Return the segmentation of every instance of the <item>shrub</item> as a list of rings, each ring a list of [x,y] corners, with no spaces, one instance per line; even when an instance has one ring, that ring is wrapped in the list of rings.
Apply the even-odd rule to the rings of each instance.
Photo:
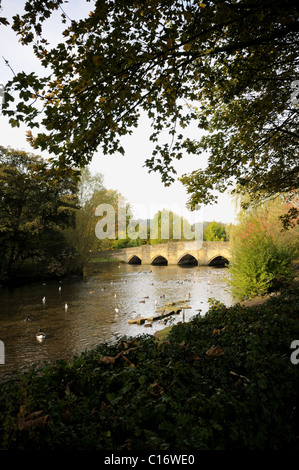
[[[232,258],[230,267],[231,277],[228,282],[234,295],[239,299],[253,297],[257,295],[263,295],[270,291],[278,289],[284,285],[289,283],[293,276],[293,270],[292,261],[294,254],[294,246],[290,243],[285,243],[277,237],[273,237],[271,233],[271,225],[267,218],[266,213],[260,214],[252,213],[243,218],[240,223],[233,231],[231,239]]]

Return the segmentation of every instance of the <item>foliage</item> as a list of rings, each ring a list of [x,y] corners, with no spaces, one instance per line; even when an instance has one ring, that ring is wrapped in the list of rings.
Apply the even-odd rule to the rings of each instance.
[[[264,190],[257,190],[254,195],[245,192],[244,190],[242,194],[235,194],[236,205],[245,210],[250,209],[257,208],[265,204],[273,203],[270,210],[273,212],[274,206],[278,207],[282,212],[281,214],[277,214],[279,223],[275,225],[284,231],[294,228],[297,225],[299,225],[299,191],[295,189],[285,193],[274,194],[272,197],[268,198]]]
[[[289,281],[292,275],[292,265],[291,263],[292,257],[289,249],[276,245],[271,237],[262,232],[261,234],[256,233],[249,239],[240,241],[234,244],[232,261],[230,266],[230,270],[232,277],[230,281],[234,295],[239,299],[263,295],[267,293],[271,290],[278,289],[280,285]],[[255,228],[260,231],[260,225]]]
[[[288,208],[284,203],[275,201],[266,204],[249,212],[241,215],[239,224],[233,228],[231,239],[232,260],[229,268],[231,275],[229,282],[232,287],[232,291],[237,298],[252,297],[258,295],[262,295],[270,291],[279,289],[282,285],[286,284],[292,279],[293,273],[292,260],[295,256],[298,249],[298,226],[286,232],[281,229],[282,225],[279,222],[279,215],[287,212]]]
[[[270,195],[298,188],[297,129],[298,121],[298,104],[293,88],[298,64],[297,43],[299,2],[280,0],[253,2],[246,0],[222,2],[215,1],[143,0],[96,1],[88,17],[72,22],[61,7],[63,0],[54,0],[47,2],[26,2],[23,15],[16,14],[12,26],[23,44],[33,44],[34,51],[43,66],[51,71],[49,76],[39,77],[34,73],[17,72],[7,85],[3,114],[9,117],[12,127],[23,121],[31,129],[39,126],[41,115],[41,131],[35,136],[29,130],[28,139],[33,147],[52,152],[54,165],[86,165],[100,146],[106,154],[118,152],[125,153],[120,139],[138,125],[140,115],[146,113],[152,123],[153,131],[151,141],[156,145],[152,158],[145,161],[149,170],[161,172],[163,183],[170,184],[175,178],[174,160],[182,158],[184,153],[199,154],[207,152],[208,164],[206,169],[195,171],[181,178],[187,189],[192,204],[213,202],[216,198],[214,190],[225,191],[232,183],[253,195],[259,189]],[[44,23],[55,10],[62,11],[62,24],[68,23],[63,32],[63,41],[53,47],[48,43],[43,30]],[[194,120],[201,131],[199,140],[184,135],[185,130]],[[163,142],[165,131],[169,134],[169,141]],[[12,103],[18,93],[15,109]]]
[[[33,367],[0,384],[0,448],[12,450],[69,450],[142,451],[251,450],[289,450],[293,448],[298,432],[298,414],[299,368],[290,361],[292,341],[299,336],[298,309],[298,289],[293,289],[257,307],[247,308],[238,305],[228,308],[216,301],[204,317],[197,316],[188,323],[173,326],[167,338],[160,342],[152,336],[142,336],[135,338],[121,338],[116,344],[104,344],[75,358],[70,364],[62,360],[39,368]]]
[[[203,232],[203,240],[206,241],[227,241],[227,236],[225,228],[223,224],[213,221],[206,226]]]
[[[131,238],[127,236],[126,238],[120,239],[116,239],[112,244],[112,249],[119,249],[133,247],[142,246],[140,245],[144,244],[144,240],[139,239],[141,238],[131,239]]]
[[[95,229],[96,225],[99,219],[96,216],[96,208],[101,205],[108,204],[113,209],[112,214],[108,214],[105,218],[106,224],[115,227],[115,236],[117,240],[119,229],[119,221],[125,218],[124,223],[128,223],[130,219],[131,215],[128,205],[123,197],[118,191],[109,189],[104,186],[103,175],[99,174],[92,174],[88,168],[81,170],[78,185],[79,210],[76,213],[76,223],[74,227],[69,227],[64,233],[69,243],[75,248],[83,263],[90,257],[90,252],[105,249],[110,249],[114,247],[115,240],[101,239],[96,238]]]
[[[43,265],[42,274],[53,273],[60,275],[66,259],[73,255],[71,247],[66,242],[61,233],[62,229],[73,224],[77,207],[76,189],[77,173],[71,170],[55,170],[49,166],[48,162],[39,157],[9,148],[0,147],[0,276],[1,280],[9,279],[20,276],[22,269],[28,273],[34,270],[34,264],[40,274],[38,267]]]
[[[112,244],[112,248],[124,248],[148,244],[155,245],[153,244],[167,243],[173,241],[190,240],[194,239],[195,234],[191,225],[184,217],[180,216],[172,211],[165,209],[157,211],[157,212],[152,219],[140,219],[134,220],[133,217],[127,225],[126,238],[118,238]]]
[[[184,217],[180,216],[172,211],[165,209],[160,210],[162,211],[158,211],[150,222],[150,230],[148,230],[148,239],[150,244],[166,243],[170,241],[176,241],[192,239],[194,238],[194,233],[190,224]]]

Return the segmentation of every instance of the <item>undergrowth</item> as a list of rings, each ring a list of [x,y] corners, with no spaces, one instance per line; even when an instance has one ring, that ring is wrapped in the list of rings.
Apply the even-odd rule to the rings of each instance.
[[[60,361],[42,368],[33,367],[25,373],[20,373],[0,386],[0,449],[35,450],[162,450],[243,450],[288,449],[294,447],[298,430],[299,366],[290,361],[292,340],[299,339],[298,305],[299,293],[297,288],[256,307],[246,308],[239,304],[229,308],[216,303],[204,317],[194,317],[190,322],[174,326],[164,341],[146,335],[135,338],[124,337],[115,344],[104,344],[73,359],[71,363]]]

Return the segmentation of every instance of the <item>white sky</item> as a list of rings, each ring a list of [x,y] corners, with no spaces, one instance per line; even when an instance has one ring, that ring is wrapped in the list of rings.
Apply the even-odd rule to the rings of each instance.
[[[91,171],[103,174],[105,188],[118,190],[126,199],[131,206],[135,217],[150,218],[160,209],[167,208],[185,217],[192,223],[198,221],[217,221],[226,223],[235,222],[236,213],[234,200],[227,195],[220,195],[218,204],[204,207],[195,213],[191,213],[185,208],[188,201],[186,190],[180,182],[175,182],[169,187],[164,186],[158,173],[151,173],[143,166],[146,159],[151,157],[152,145],[149,141],[150,129],[146,122],[141,123],[133,134],[123,139],[126,152],[125,156],[117,155],[104,156],[101,149],[95,154],[90,166]],[[3,57],[8,61],[15,73],[23,71],[46,74],[35,57],[30,46],[21,46],[15,34],[9,27],[0,26],[0,81],[3,85],[12,78],[12,72],[5,63]],[[47,157],[47,153],[34,151],[26,140],[26,128],[23,124],[18,128],[11,128],[6,117],[2,115],[0,110],[0,145],[20,149]],[[187,173],[202,167],[205,161],[198,157],[186,155],[182,160],[175,162],[177,176]],[[68,16],[75,19],[82,16],[92,8],[92,2],[88,3],[82,0],[70,0],[68,5],[63,7]],[[0,15],[9,18],[14,14],[23,12],[24,0],[2,0],[2,9]],[[59,21],[51,20],[46,31],[52,42],[59,42]],[[194,139],[199,131],[195,126],[189,135]],[[37,131],[33,129],[33,134]]]

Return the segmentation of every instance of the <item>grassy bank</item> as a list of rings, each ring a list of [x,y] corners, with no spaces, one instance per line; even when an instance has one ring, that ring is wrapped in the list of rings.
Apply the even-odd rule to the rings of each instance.
[[[38,370],[33,368],[28,372],[0,385],[0,449],[70,449],[144,450],[261,449],[286,449],[295,447],[298,430],[299,365],[291,363],[290,357],[295,351],[290,348],[292,341],[299,338],[299,290],[295,288],[263,304],[252,307],[214,305],[205,317],[195,317],[191,322],[173,327],[163,342],[150,335],[136,338],[124,338],[114,345],[101,345],[92,351],[81,354],[70,363],[61,361]]]

